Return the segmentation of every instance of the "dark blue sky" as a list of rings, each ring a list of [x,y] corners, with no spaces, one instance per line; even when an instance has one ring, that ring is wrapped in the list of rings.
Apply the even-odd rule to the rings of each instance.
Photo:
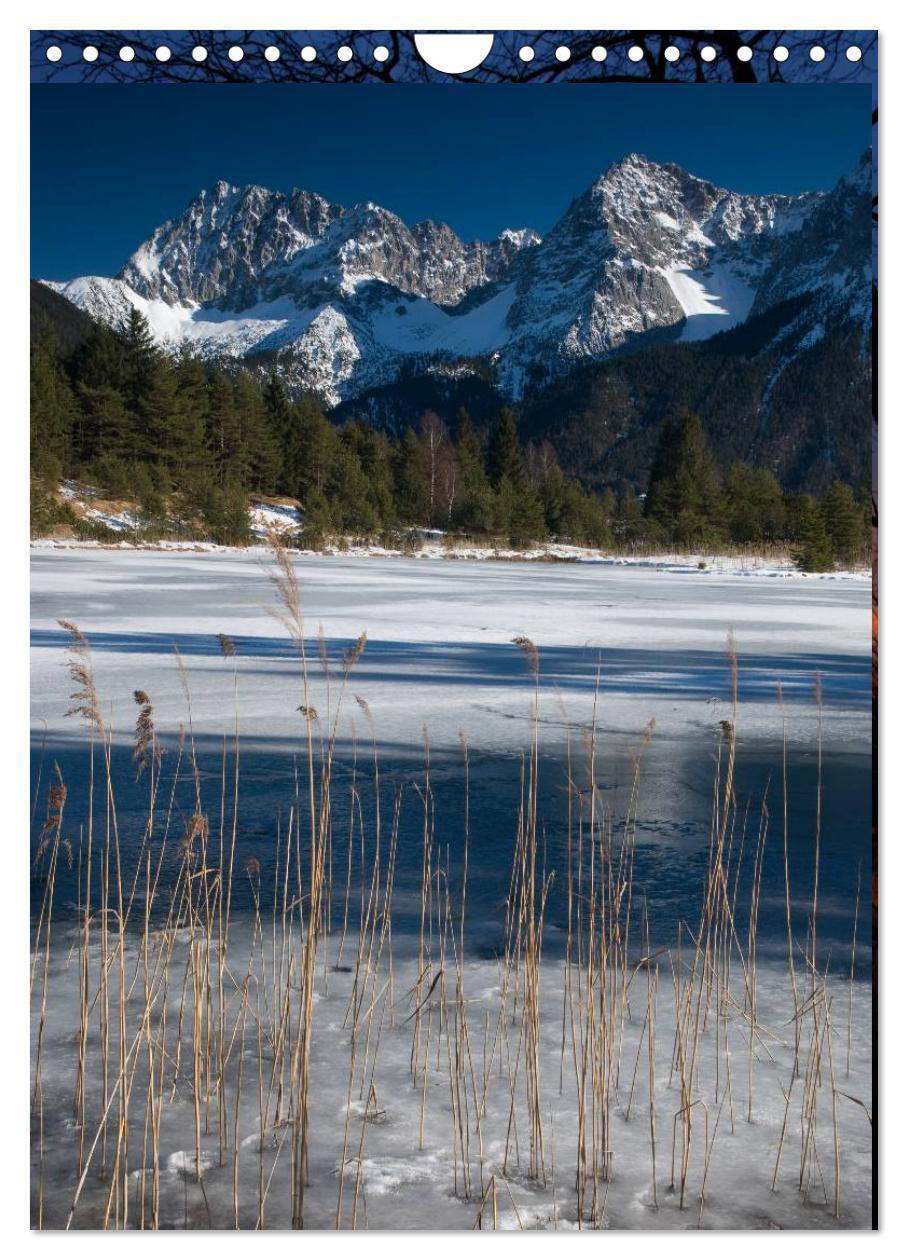
[[[743,192],[795,192],[830,188],[870,143],[870,88],[851,85],[537,85],[529,86],[367,85],[92,85],[41,85],[32,89],[32,275],[59,280],[86,273],[113,274],[156,225],[179,214],[195,193],[219,179],[280,189],[307,188],[343,204],[374,200],[412,222],[429,217],[448,222],[463,238],[492,238],[505,227],[530,226],[544,232],[608,164],[635,150],[657,161],[675,161],[700,176]]]

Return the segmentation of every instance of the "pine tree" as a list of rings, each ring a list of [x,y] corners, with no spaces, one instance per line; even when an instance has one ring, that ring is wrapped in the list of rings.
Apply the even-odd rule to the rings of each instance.
[[[850,488],[838,480],[831,484],[822,501],[822,514],[835,559],[846,566],[853,566],[865,545],[864,515]]]
[[[262,397],[274,446],[279,455],[279,465],[276,478],[278,492],[295,497],[299,497],[302,486],[305,465],[304,460],[303,433],[297,422],[296,414],[281,380],[273,373],[264,386]]]
[[[784,498],[778,482],[770,470],[750,466],[738,461],[729,471],[725,483],[725,515],[731,538],[740,543],[777,541],[784,536],[786,516]]]
[[[151,379],[162,357],[155,344],[146,318],[132,307],[121,328],[122,350],[122,379],[120,383],[127,405],[137,416],[140,412],[141,401],[151,385]]]
[[[511,545],[516,548],[528,546],[539,541],[547,536],[545,516],[540,498],[534,487],[526,483],[521,489],[516,489],[510,479],[505,476],[500,483],[497,497],[498,501],[497,508],[502,527],[507,534]]]
[[[488,458],[489,478],[495,490],[495,512],[497,527],[506,532],[513,546],[526,545],[543,537],[546,531],[545,518],[540,498],[529,481],[524,455],[518,438],[515,418],[512,409],[506,408],[501,412],[490,441]]]
[[[97,386],[111,386],[126,395],[125,344],[121,334],[99,324],[74,353],[70,367],[71,376],[78,385]]]
[[[47,330],[33,341],[31,352],[30,414],[31,468],[33,475],[54,488],[69,467],[77,410],[75,400],[60,359],[56,338]]]
[[[493,493],[486,473],[481,440],[467,412],[461,408],[458,418],[455,452],[459,484],[453,511],[453,523],[459,528],[469,532],[486,533],[493,525]]]
[[[182,469],[183,426],[179,408],[176,376],[170,361],[154,357],[143,372],[141,386],[134,397],[134,410],[141,439],[141,455],[149,465],[158,469],[161,479],[169,486],[179,479]]]
[[[412,526],[424,526],[428,523],[430,507],[429,492],[429,480],[426,465],[426,449],[414,430],[406,429],[402,435],[396,456],[395,480],[399,519],[404,524]]]
[[[215,484],[223,490],[229,483],[247,486],[249,479],[248,453],[244,445],[242,425],[236,409],[234,393],[231,383],[222,373],[215,373],[209,380],[208,386],[207,429],[207,444],[212,460]]]
[[[209,485],[203,492],[200,503],[202,515],[212,540],[225,545],[242,545],[249,541],[248,498],[244,487],[229,479],[223,486]]]
[[[546,441],[528,451],[528,460],[540,499],[548,534],[560,537],[571,535],[577,522],[576,514],[577,496],[573,494],[569,480],[562,471],[552,444]]]
[[[280,457],[260,388],[254,378],[246,372],[240,372],[234,382],[234,410],[239,428],[239,454],[233,477],[238,483],[257,492],[267,494],[274,492],[279,472]]]
[[[90,386],[82,385],[79,390],[80,424],[81,439],[80,463],[84,467],[102,460],[128,462],[138,457],[138,437],[134,418],[120,392],[109,385]]]
[[[834,559],[833,546],[826,528],[823,511],[812,498],[805,497],[801,505],[800,541],[793,553],[793,558],[799,569],[805,572],[825,572],[833,569]]]
[[[511,408],[504,408],[493,431],[489,446],[488,463],[488,474],[493,487],[497,490],[501,489],[502,483],[508,482],[514,492],[519,493],[527,482],[526,466],[518,437],[514,413]]]
[[[629,490],[619,500],[615,510],[615,533],[618,540],[626,546],[633,548],[643,543],[652,541],[659,528],[651,518],[647,517],[638,495]]]
[[[720,512],[719,477],[699,418],[685,414],[681,419],[667,421],[661,432],[652,468],[646,502],[646,514],[664,529],[673,542],[689,546],[709,541],[715,533]]]
[[[320,405],[314,397],[307,395],[298,400],[294,406],[294,423],[298,429],[301,453],[300,460],[300,483],[295,495],[305,504],[310,494],[323,494],[337,444],[336,431],[324,415]]]
[[[354,421],[346,423],[338,433],[338,441],[356,454],[368,487],[367,498],[379,526],[388,526],[396,522],[396,512],[390,442],[383,434],[365,422]]]
[[[341,442],[336,449],[325,487],[325,496],[331,506],[332,517],[339,529],[368,534],[376,530],[380,524],[377,512],[370,501],[369,482],[364,472],[358,456],[348,443]]]
[[[180,357],[176,367],[176,421],[172,437],[175,447],[172,477],[175,488],[189,503],[210,481],[213,475],[211,455],[206,442],[209,395],[207,376],[201,363],[185,351]]]

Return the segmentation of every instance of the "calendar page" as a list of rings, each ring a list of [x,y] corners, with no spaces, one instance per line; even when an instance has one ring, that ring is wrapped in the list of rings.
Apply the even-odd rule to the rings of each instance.
[[[876,33],[872,31],[34,31],[31,35],[31,1226],[44,1230],[863,1230],[875,1227],[876,697]]]

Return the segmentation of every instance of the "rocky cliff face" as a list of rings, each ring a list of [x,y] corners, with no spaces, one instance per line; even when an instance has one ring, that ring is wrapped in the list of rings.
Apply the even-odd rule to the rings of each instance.
[[[503,395],[519,399],[530,385],[556,378],[576,364],[656,339],[698,340],[720,333],[793,296],[810,295],[813,338],[845,320],[870,327],[870,156],[829,194],[750,196],[719,188],[673,164],[660,165],[633,153],[597,179],[543,238],[529,229],[507,230],[492,242],[464,242],[445,224],[428,221],[411,226],[372,202],[344,208],[313,193],[215,184],[138,248],[116,278],[86,277],[52,286],[92,316],[116,325],[133,306],[146,315],[156,339],[169,348],[188,342],[200,355],[221,359],[271,355],[291,387],[317,390],[332,404],[425,367],[486,361]]]

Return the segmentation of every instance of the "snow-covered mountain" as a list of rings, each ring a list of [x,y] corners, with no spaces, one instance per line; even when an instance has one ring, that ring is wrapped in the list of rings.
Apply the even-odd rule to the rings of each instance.
[[[291,387],[317,390],[332,404],[431,364],[459,372],[478,359],[492,365],[501,392],[518,399],[529,384],[559,376],[573,365],[656,337],[707,338],[789,298],[809,296],[811,337],[821,336],[827,324],[849,320],[870,326],[870,155],[828,194],[752,196],[719,188],[671,163],[660,165],[634,153],[605,171],[544,237],[529,229],[508,230],[492,242],[464,242],[446,225],[428,221],[411,226],[372,202],[344,208],[309,192],[278,193],[254,186],[239,189],[222,182],[197,196],[180,217],[162,225],[137,249],[116,278],[84,277],[50,286],[97,319],[116,327],[133,306],[146,316],[156,340],[170,348],[187,341],[203,357],[235,359],[272,355]]]

